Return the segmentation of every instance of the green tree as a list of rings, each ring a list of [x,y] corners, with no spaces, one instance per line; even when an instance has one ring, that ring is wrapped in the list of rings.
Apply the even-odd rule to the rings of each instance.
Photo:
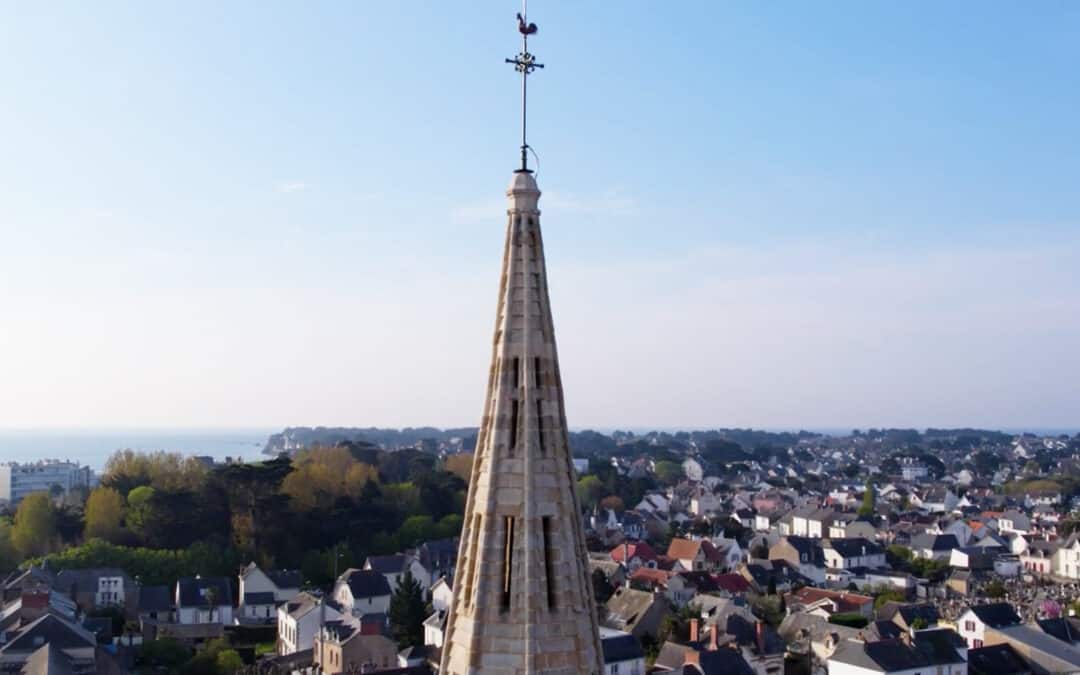
[[[450,538],[459,536],[462,529],[464,520],[462,515],[457,514],[449,514],[440,519],[436,526],[436,537],[441,538]]]
[[[661,461],[656,463],[654,471],[658,480],[665,485],[672,485],[678,482],[683,476],[683,470],[680,464],[669,461]]]
[[[865,485],[862,504],[858,510],[858,515],[864,517],[873,515],[876,509],[874,489],[872,483],[868,480]]]
[[[422,515],[408,517],[401,526],[398,533],[398,539],[399,543],[402,548],[411,548],[427,540],[435,538],[439,535],[435,524],[431,516]]]
[[[397,642],[399,649],[423,645],[423,623],[428,613],[423,598],[423,592],[419,582],[412,576],[411,572],[406,571],[399,583],[391,598],[388,618],[392,635]]]
[[[146,485],[133,488],[128,494],[128,506],[125,519],[129,529],[139,537],[145,541],[149,530],[154,521],[153,502],[156,492],[152,487]]]
[[[828,622],[834,624],[859,629],[863,628],[870,622],[867,618],[857,612],[851,612],[847,613],[834,613],[829,617]]]
[[[233,649],[225,649],[218,653],[215,660],[216,668],[219,675],[234,675],[242,669],[244,664],[238,652]]]
[[[25,558],[44,555],[53,550],[57,537],[55,517],[51,500],[46,492],[37,492],[26,496],[20,504],[16,513],[12,533],[12,542],[16,551]]]
[[[171,672],[189,660],[192,655],[191,650],[178,641],[172,638],[163,638],[161,639],[144,642],[139,649],[137,659],[139,664],[155,668],[162,668]]]
[[[886,590],[875,597],[874,606],[875,611],[879,609],[889,602],[904,602],[906,598],[905,594],[897,590]]]
[[[579,479],[577,485],[577,490],[580,503],[584,506],[589,507],[595,506],[604,495],[606,488],[598,476],[589,474]]]
[[[85,507],[85,526],[84,535],[87,539],[94,538],[101,538],[111,542],[116,543],[121,533],[121,523],[123,516],[123,497],[113,488],[101,487],[93,490],[90,494]]]
[[[18,566],[22,559],[15,547],[12,538],[12,525],[10,521],[6,519],[0,519],[0,574],[6,573]]]

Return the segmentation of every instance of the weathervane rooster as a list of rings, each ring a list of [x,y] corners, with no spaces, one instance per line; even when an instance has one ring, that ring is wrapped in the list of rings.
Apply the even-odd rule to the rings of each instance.
[[[536,23],[527,23],[524,17],[521,13],[517,13],[516,16],[518,23],[518,29],[521,34],[526,36],[536,34],[538,30]]]

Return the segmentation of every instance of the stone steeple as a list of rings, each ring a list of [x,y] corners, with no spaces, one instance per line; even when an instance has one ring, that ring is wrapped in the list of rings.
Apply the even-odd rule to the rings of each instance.
[[[508,220],[488,388],[474,460],[441,667],[442,675],[599,675],[603,668],[597,620],[569,445],[539,219],[537,183],[529,170],[515,171],[509,190]]]

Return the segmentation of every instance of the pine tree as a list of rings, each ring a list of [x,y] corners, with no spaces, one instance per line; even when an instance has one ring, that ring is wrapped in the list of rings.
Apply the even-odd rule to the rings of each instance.
[[[428,613],[428,609],[424,601],[422,587],[409,571],[405,572],[391,598],[389,613],[389,621],[392,634],[400,649],[423,645],[423,623]]]

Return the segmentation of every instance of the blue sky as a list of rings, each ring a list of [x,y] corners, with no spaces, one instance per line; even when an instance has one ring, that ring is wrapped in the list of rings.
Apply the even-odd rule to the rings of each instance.
[[[1071,2],[587,3],[532,0],[529,17],[541,26],[531,48],[547,67],[531,80],[530,141],[537,151],[553,298],[571,426],[1077,426],[1080,373],[1080,5]],[[378,425],[472,425],[479,421],[494,311],[506,186],[516,155],[519,84],[503,59],[517,52],[513,3],[60,3],[7,3],[0,12],[0,317],[0,427]]]

